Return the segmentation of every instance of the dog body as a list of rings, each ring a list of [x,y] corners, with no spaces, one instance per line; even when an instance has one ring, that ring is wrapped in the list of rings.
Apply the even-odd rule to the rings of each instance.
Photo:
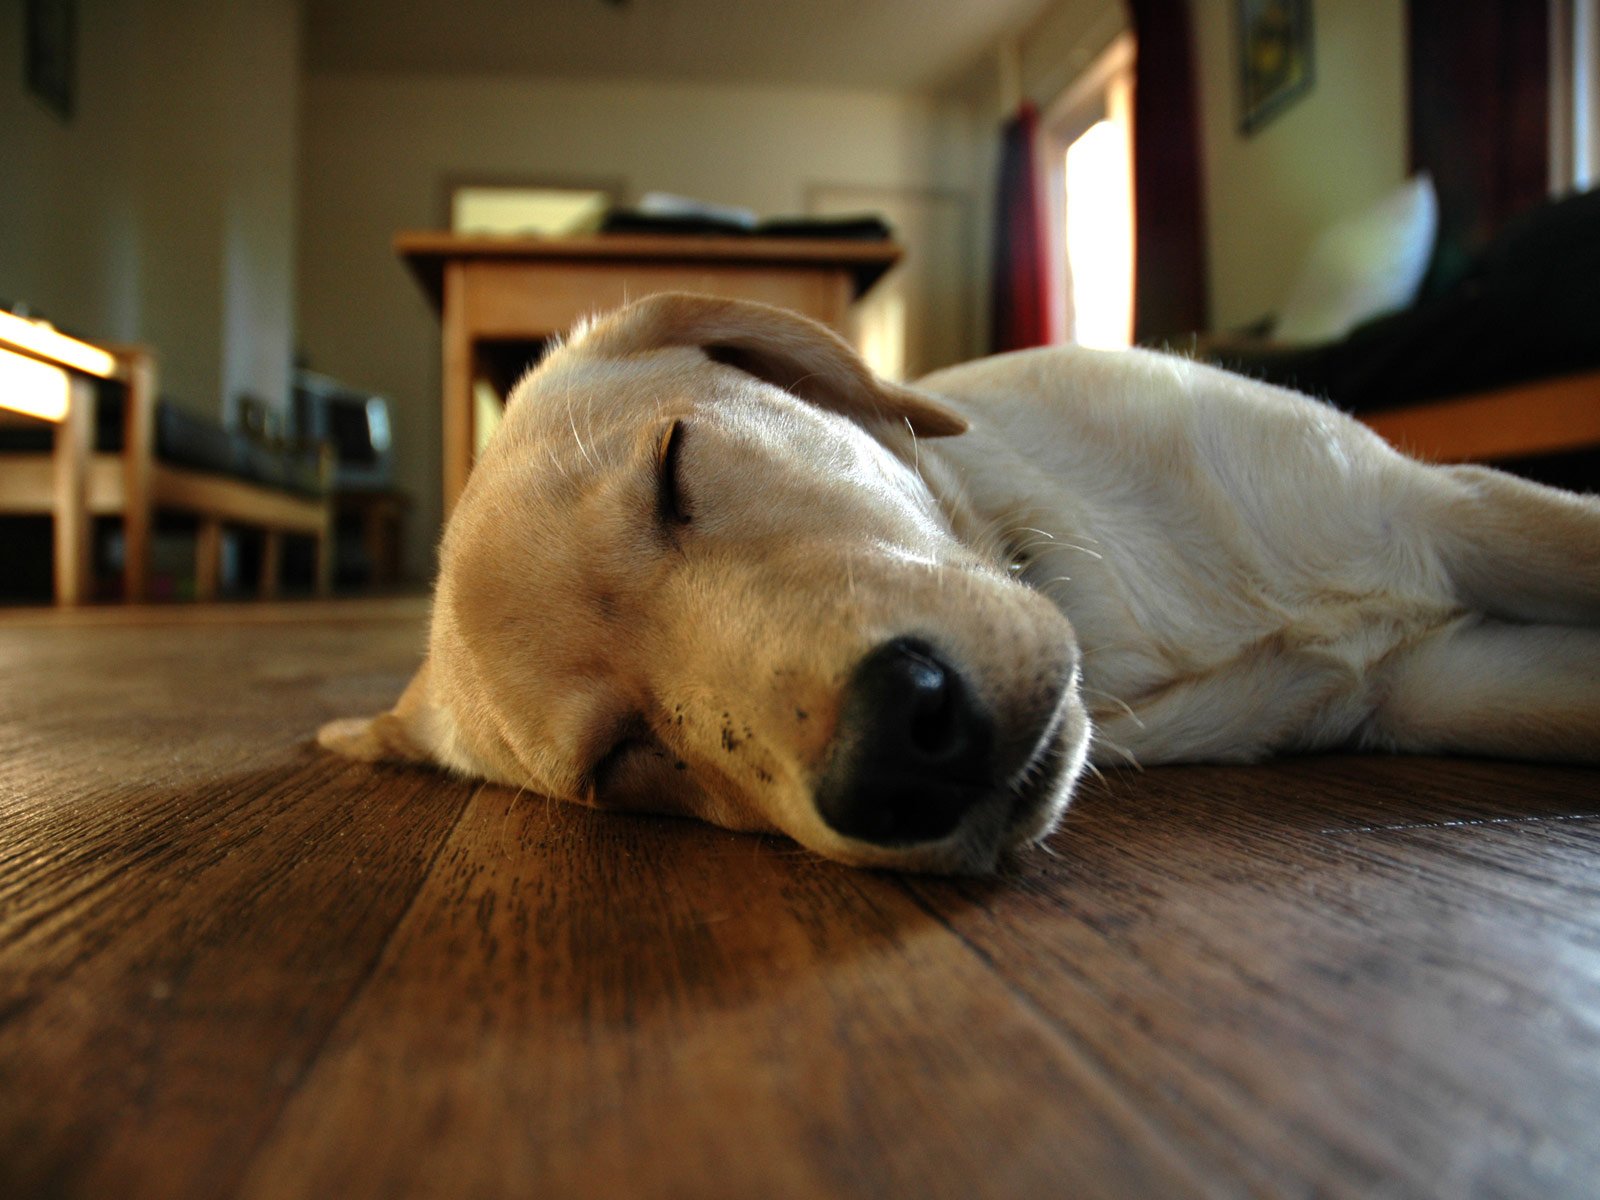
[[[1427,467],[1396,452],[1371,431],[1322,403],[1179,358],[1136,351],[1112,355],[1068,346],[1001,356],[941,372],[919,383],[971,421],[967,434],[924,446],[923,472],[969,541],[997,529],[1022,581],[1049,594],[1070,618],[1083,651],[1083,691],[1097,731],[1096,761],[1248,761],[1275,752],[1342,747],[1554,755],[1600,746],[1600,665],[1593,627],[1600,619],[1600,519],[1593,504],[1482,469]],[[1507,689],[1499,705],[1478,696],[1487,670]],[[1527,695],[1511,683],[1531,662],[1541,663]],[[1549,740],[1521,726],[1517,713],[1537,713]],[[1542,559],[1554,568],[1546,582],[1528,575]],[[1488,630],[1484,618],[1520,623]]]
[[[1600,504],[1479,468],[1428,467],[1398,454],[1363,426],[1312,400],[1170,356],[1057,348],[1004,355],[940,372],[907,389],[875,379],[838,337],[792,313],[706,297],[656,296],[577,334],[520,384],[444,535],[428,661],[393,713],[326,726],[323,743],[360,758],[408,757],[583,803],[689,814],[735,829],[777,829],[832,858],[913,869],[981,870],[1054,827],[1086,762],[1245,761],[1275,752],[1335,747],[1474,752],[1593,761],[1600,756]]]

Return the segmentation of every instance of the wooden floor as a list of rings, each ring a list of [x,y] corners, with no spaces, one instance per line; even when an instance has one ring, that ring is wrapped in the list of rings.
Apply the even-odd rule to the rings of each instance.
[[[1051,845],[992,882],[902,878],[837,868],[784,843],[664,820],[599,815],[415,770],[350,766],[319,753],[308,739],[320,720],[379,707],[394,697],[418,658],[421,602],[0,614],[0,1197],[754,1197],[1595,1196],[1600,1184],[1600,772],[1455,761],[1320,758],[1249,769],[1171,769],[1119,774],[1088,789]]]

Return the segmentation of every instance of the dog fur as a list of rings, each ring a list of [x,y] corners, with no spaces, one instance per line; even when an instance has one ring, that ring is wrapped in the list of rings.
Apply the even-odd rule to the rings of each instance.
[[[646,298],[576,332],[519,384],[443,535],[427,660],[391,713],[326,725],[321,743],[356,759],[410,759],[583,804],[690,815],[737,830],[779,830],[821,854],[853,864],[980,872],[1054,828],[1086,763],[1246,762],[1279,753],[1337,748],[1600,761],[1600,503],[1479,467],[1422,465],[1328,405],[1174,356],[1055,347],[1004,355],[941,371],[907,388],[877,379],[838,335],[800,316],[762,305],[674,293]],[[902,772],[891,697],[910,687],[925,709],[959,703],[979,747],[967,753],[954,826],[925,837],[862,837],[826,809],[837,794],[859,809],[880,785],[898,789],[899,823],[917,829],[917,789],[938,790],[942,733],[924,733]],[[864,687],[865,664],[893,642],[896,683]]]

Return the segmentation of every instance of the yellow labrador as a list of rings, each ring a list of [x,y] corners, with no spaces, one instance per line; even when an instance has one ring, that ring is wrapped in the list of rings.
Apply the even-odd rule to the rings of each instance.
[[[1279,752],[1335,747],[1600,759],[1600,503],[1478,468],[1422,466],[1324,404],[1175,357],[1060,347],[1010,354],[944,370],[908,388],[876,379],[845,342],[818,324],[766,305],[658,294],[578,331],[515,388],[503,425],[477,465],[443,538],[427,662],[391,713],[327,725],[321,743],[358,759],[412,759],[588,805],[692,815],[737,830],[779,830],[821,854],[856,864],[976,872],[1053,829],[1086,762],[1248,761]]]

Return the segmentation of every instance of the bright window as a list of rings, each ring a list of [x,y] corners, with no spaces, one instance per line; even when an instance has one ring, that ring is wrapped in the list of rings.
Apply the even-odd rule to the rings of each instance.
[[[1066,340],[1098,348],[1125,348],[1132,343],[1135,221],[1132,188],[1132,114],[1133,50],[1131,36],[1121,36],[1053,106],[1045,124],[1052,170],[1050,189],[1064,299],[1056,324]]]

